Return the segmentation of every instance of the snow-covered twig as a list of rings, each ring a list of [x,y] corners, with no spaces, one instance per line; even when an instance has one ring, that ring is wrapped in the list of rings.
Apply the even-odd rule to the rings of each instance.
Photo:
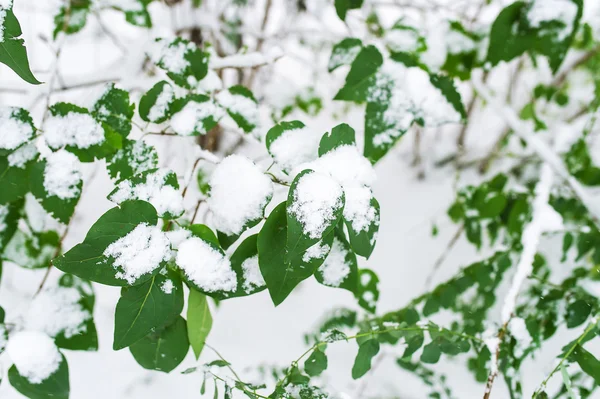
[[[481,73],[474,72],[472,76],[472,82],[475,89],[483,99],[496,109],[505,120],[511,129],[522,139],[527,143],[528,147],[532,149],[537,155],[542,160],[550,166],[558,176],[565,180],[575,195],[587,209],[595,224],[600,227],[600,208],[595,201],[591,198],[589,190],[581,185],[568,171],[560,157],[540,137],[535,135],[529,127],[521,121],[515,111],[511,108],[500,103],[490,92],[481,80]]]
[[[254,52],[243,54],[236,54],[221,58],[215,58],[211,59],[210,64],[211,68],[215,69],[236,68],[245,68],[249,67],[254,68],[271,64],[283,56],[283,52],[278,48],[274,48],[273,50],[266,53]]]
[[[534,259],[538,249],[540,238],[544,232],[556,229],[555,216],[548,202],[550,198],[550,192],[554,179],[554,172],[550,164],[546,163],[541,168],[540,179],[535,188],[535,198],[533,202],[532,220],[524,229],[521,239],[522,251],[513,280],[504,301],[501,312],[501,320],[502,326],[497,336],[492,338],[489,345],[492,356],[492,367],[487,381],[484,399],[488,398],[495,378],[498,373],[498,362],[499,346],[513,316],[517,305],[517,298],[525,281],[532,272]]]

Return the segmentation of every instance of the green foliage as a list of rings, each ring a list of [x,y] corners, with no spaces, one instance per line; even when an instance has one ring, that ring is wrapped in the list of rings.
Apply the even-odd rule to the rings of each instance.
[[[359,349],[354,364],[352,368],[352,378],[357,379],[363,376],[370,370],[371,366],[372,359],[377,355],[380,349],[380,345],[378,339],[368,339],[359,344]]]
[[[363,5],[363,0],[335,0],[335,6],[336,12],[340,19],[345,21],[348,10],[358,9]]]
[[[9,369],[8,376],[10,383],[17,391],[31,399],[46,399],[50,397],[60,399],[68,399],[70,389],[68,365],[65,357],[61,354],[62,359],[58,368],[53,374],[38,384],[31,383],[26,377],[20,375],[17,369],[14,365]]]
[[[141,285],[123,288],[115,313],[115,324],[113,349],[118,350],[129,346],[151,333],[171,324],[176,319],[183,309],[184,300],[181,281],[173,272],[165,275],[159,273]]]
[[[188,335],[187,331],[186,322],[181,316],[178,316],[173,323],[163,328],[152,332],[145,337],[132,344],[129,348],[136,361],[144,368],[169,373],[183,361],[189,349]]]
[[[35,78],[30,68],[25,45],[24,40],[20,38],[22,31],[19,22],[13,12],[11,3],[10,9],[4,10],[6,14],[1,22],[0,31],[2,40],[0,40],[0,62],[6,65],[10,68],[23,80],[31,84],[37,85],[42,83]]]
[[[192,289],[191,288],[189,295],[187,313],[187,330],[189,341],[196,358],[198,358],[204,347],[206,339],[209,334],[212,327],[212,316],[208,306],[207,297],[203,294]]]
[[[119,239],[124,237],[138,226],[142,224],[153,226],[157,224],[158,218],[155,209],[149,203],[142,201],[127,201],[118,206],[106,212],[90,229],[83,242],[77,245],[63,255],[53,260],[53,265],[64,272],[73,274],[82,278],[103,284],[117,286],[138,285],[152,279],[155,274],[159,272],[160,267],[149,273],[143,275],[136,279],[134,284],[129,284],[124,278],[118,277],[123,275],[122,267],[114,265],[114,258],[103,255],[108,246]]]

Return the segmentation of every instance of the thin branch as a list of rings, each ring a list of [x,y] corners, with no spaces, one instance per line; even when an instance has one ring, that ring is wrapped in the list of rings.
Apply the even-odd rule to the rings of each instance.
[[[442,264],[458,241],[465,229],[465,225],[463,223],[455,233],[449,242],[444,252],[439,256],[426,280],[425,285],[428,290],[430,289],[433,278],[436,273],[439,269]]]

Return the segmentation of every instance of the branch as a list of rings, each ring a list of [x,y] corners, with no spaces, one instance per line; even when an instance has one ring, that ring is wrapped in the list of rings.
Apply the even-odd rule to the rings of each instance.
[[[538,136],[533,133],[530,127],[521,121],[513,109],[498,102],[496,98],[492,96],[489,90],[483,83],[479,74],[473,73],[472,83],[482,98],[494,108],[504,119],[508,125],[520,138],[524,140],[529,148],[533,150],[538,157],[552,168],[557,175],[564,179],[575,195],[586,208],[595,224],[600,227],[600,208],[591,197],[589,189],[584,187],[569,173],[560,157]]]
[[[540,239],[543,233],[552,229],[552,226],[548,223],[547,210],[549,206],[550,192],[554,179],[554,172],[549,164],[545,163],[542,167],[540,179],[537,184],[535,190],[535,198],[533,204],[533,214],[531,222],[527,225],[522,234],[521,240],[521,244],[523,248],[519,262],[509,290],[505,298],[501,313],[501,318],[502,326],[496,337],[491,339],[488,345],[492,356],[492,366],[488,378],[484,395],[484,399],[488,399],[495,379],[498,373],[498,368],[499,346],[506,333],[510,321],[515,313],[517,298],[526,279],[532,273],[533,267],[533,262],[538,249]]]

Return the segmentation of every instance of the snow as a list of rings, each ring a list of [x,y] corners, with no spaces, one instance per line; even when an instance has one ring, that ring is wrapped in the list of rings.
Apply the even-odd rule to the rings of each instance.
[[[314,259],[320,259],[326,256],[330,250],[330,245],[323,245],[319,242],[312,246],[307,249],[303,256],[302,261],[305,262],[309,262]]]
[[[70,112],[65,116],[50,116],[46,121],[44,128],[44,137],[47,143],[51,148],[56,149],[66,146],[73,146],[78,148],[85,149],[104,141],[104,131],[101,125],[90,115],[86,113]]]
[[[269,49],[266,53],[253,52],[242,54],[235,54],[221,58],[215,57],[211,57],[209,66],[214,69],[233,68],[238,68],[251,67],[268,64],[272,63],[283,56],[283,52],[279,47]]]
[[[159,216],[162,217],[166,215],[178,216],[182,214],[184,210],[183,205],[183,199],[181,194],[177,189],[170,185],[166,184],[166,180],[171,172],[166,169],[160,169],[157,171],[146,175],[143,183],[134,183],[130,180],[125,180],[118,184],[116,190],[109,198],[112,201],[119,204],[125,201],[135,199],[146,201],[151,203],[156,209]]]
[[[125,236],[110,244],[103,253],[104,256],[114,258],[113,265],[118,271],[116,275],[117,278],[126,280],[129,284],[133,284],[137,279],[143,275],[151,273],[161,266],[162,262],[168,260],[170,253],[170,246],[167,238],[160,228],[143,224],[139,224],[136,228]]]
[[[171,73],[180,74],[184,72],[190,65],[189,61],[184,57],[188,52],[196,49],[196,46],[190,42],[180,42],[176,43],[163,39],[157,40],[150,53],[150,57],[154,63],[159,64],[166,70]]]
[[[192,234],[189,230],[181,228],[181,229],[174,230],[170,230],[165,233],[173,249],[177,249],[181,243],[187,239]]]
[[[157,158],[154,151],[140,139],[141,140],[136,140],[131,148],[131,152],[121,149],[114,154],[113,158],[113,162],[116,163],[126,158],[127,159],[127,163],[132,169],[134,175],[154,168],[158,165]]]
[[[207,75],[197,84],[197,89],[206,93],[211,93],[214,91],[221,90],[223,87],[223,83],[221,79],[217,73],[213,70],[209,68]]]
[[[578,10],[576,4],[570,0],[534,0],[527,14],[527,18],[531,27],[536,28],[542,28],[543,24],[552,21],[560,21],[565,25],[557,31],[556,28],[548,29],[548,31],[557,32],[557,41],[564,41],[573,31],[574,25]],[[546,30],[542,29],[542,33]]]
[[[301,177],[293,193],[293,200],[291,204],[288,208],[288,214],[294,216],[301,224],[303,229],[303,233],[313,239],[322,237],[324,231],[335,219],[335,211],[343,206],[342,198],[343,194],[342,187],[332,178],[328,175],[316,172],[309,172]]]
[[[13,115],[20,109],[13,107],[0,107],[0,129],[2,133],[0,136],[0,149],[13,150],[25,143],[32,137],[34,132],[31,124],[18,119]],[[7,12],[0,10],[0,26],[2,21],[2,12]]]
[[[7,11],[5,10],[11,9],[13,4],[13,0],[0,0],[0,43],[4,42],[4,21],[6,17]]]
[[[61,199],[66,200],[79,197],[81,190],[80,185],[82,178],[80,170],[80,164],[76,156],[64,150],[60,150],[52,153],[47,157],[43,183],[45,189],[49,196],[55,196]]]
[[[244,279],[243,288],[246,293],[248,293],[252,291],[265,286],[266,284],[262,275],[260,271],[258,259],[258,255],[248,258],[242,263],[243,279]]]
[[[294,129],[285,131],[274,141],[270,145],[269,151],[279,166],[285,171],[290,171],[300,165],[317,159],[320,137],[313,130],[306,128]]]
[[[331,69],[339,65],[348,65],[352,63],[356,57],[360,52],[362,48],[360,45],[348,48],[338,48],[334,49],[331,55],[328,65],[328,69]]]
[[[445,35],[447,50],[449,54],[459,54],[468,53],[476,49],[475,41],[461,32],[450,28]]]
[[[357,184],[370,186],[376,181],[376,175],[372,164],[361,154],[356,146],[352,145],[343,145],[326,153],[314,161],[297,167],[294,174],[306,169],[310,169],[319,172],[328,174],[342,185],[353,184]]]
[[[388,102],[388,107],[380,117],[388,128],[387,130],[378,134],[373,140],[375,147],[391,143],[403,132],[407,130],[415,119],[423,119],[425,127],[435,127],[450,123],[456,123],[461,120],[461,116],[447,100],[439,89],[431,84],[429,74],[418,67],[406,67],[398,62],[386,61],[377,76],[377,84],[369,91],[368,102]]]
[[[370,188],[356,184],[348,184],[344,186],[345,198],[346,199],[343,214],[345,220],[351,223],[352,229],[356,232],[366,231],[374,224],[380,223],[375,208],[371,204],[372,193]]]
[[[533,262],[537,252],[541,235],[546,231],[548,226],[546,218],[548,214],[547,205],[550,198],[550,192],[554,178],[554,173],[549,165],[545,163],[542,167],[540,175],[540,179],[535,188],[535,198],[533,203],[532,220],[525,228],[522,234],[521,240],[522,250],[520,259],[508,293],[505,298],[502,308],[501,315],[502,323],[504,324],[509,322],[515,310],[517,297],[524,282],[531,273],[533,269]],[[556,221],[553,221],[551,227],[554,227]]]
[[[177,255],[176,260],[177,265],[181,268],[189,280],[204,291],[209,292],[223,291],[228,292],[236,291],[237,285],[236,273],[232,270],[229,259],[206,242],[198,237],[191,237],[180,244]]]
[[[533,340],[526,327],[526,324],[524,319],[517,317],[513,317],[510,321],[508,325],[508,330],[513,337],[514,337],[516,341],[515,352],[515,357],[521,357],[524,351],[529,347]]]
[[[161,93],[158,95],[154,104],[150,109],[148,114],[148,118],[151,122],[155,122],[165,117],[167,113],[170,104],[175,97],[173,87],[169,84],[163,85]]]
[[[32,160],[38,155],[38,151],[35,145],[31,143],[28,143],[18,148],[14,151],[8,155],[8,163],[10,167],[24,168],[27,163]]]
[[[25,377],[31,384],[40,384],[57,371],[62,361],[62,356],[51,338],[47,335],[41,332],[35,331],[20,331],[22,332],[11,333],[7,347],[7,352],[21,376]]]
[[[204,126],[204,120],[212,116],[215,121],[221,120],[225,113],[223,109],[215,104],[212,100],[203,102],[189,101],[180,111],[173,115],[170,121],[170,125],[176,133],[185,136],[193,135],[196,131],[200,134],[206,134],[206,130]]]
[[[0,233],[4,232],[7,227],[6,220],[7,215],[8,217],[9,211],[9,206],[7,205],[0,205]]]
[[[419,47],[419,34],[411,29],[392,29],[387,31],[384,37],[385,44],[393,51],[398,52],[403,52],[412,53],[417,51]]]
[[[207,202],[213,214],[213,221],[217,230],[229,235],[240,234],[248,222],[263,218],[264,208],[268,203],[273,194],[273,185],[270,178],[262,172],[254,163],[244,156],[232,155],[222,160],[212,173],[209,183],[211,188]]]
[[[169,280],[164,281],[160,288],[161,288],[162,291],[167,294],[171,294],[175,288],[173,281],[169,279]]]
[[[216,97],[216,101],[233,114],[238,114],[250,124],[254,126],[258,126],[259,121],[258,106],[256,102],[249,98],[239,94],[234,94],[229,91],[221,91]]]
[[[43,290],[33,299],[25,317],[25,329],[30,330],[41,331],[51,337],[55,337],[62,332],[66,339],[85,332],[87,328],[85,322],[93,316],[79,302],[82,296],[76,288],[58,286]]]

